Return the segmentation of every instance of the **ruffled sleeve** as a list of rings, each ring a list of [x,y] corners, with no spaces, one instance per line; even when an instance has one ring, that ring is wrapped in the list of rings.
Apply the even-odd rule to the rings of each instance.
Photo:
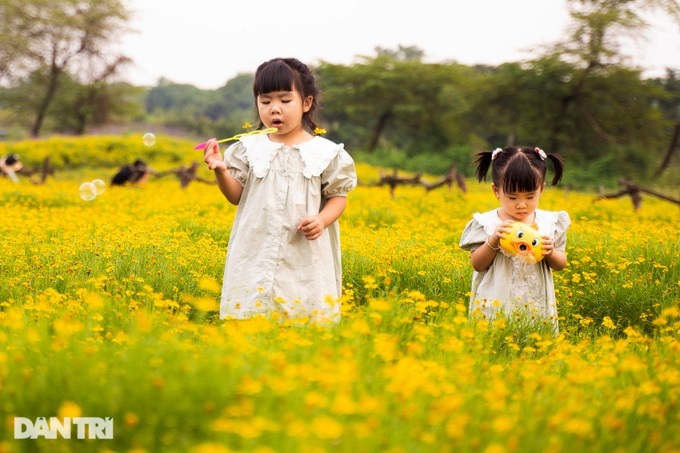
[[[249,168],[248,158],[247,158],[245,145],[239,141],[227,148],[224,155],[224,161],[230,174],[243,186],[246,182],[248,178]]]
[[[485,242],[487,237],[494,233],[495,229],[501,222],[496,210],[492,210],[482,213],[475,213],[472,220],[468,222],[463,232],[459,245],[463,249],[469,251],[473,251]]]
[[[566,231],[570,228],[571,222],[569,215],[566,211],[559,211],[557,214],[557,219],[555,223],[555,229],[554,246],[556,250],[564,251],[566,247],[566,242],[567,238]]]
[[[322,193],[325,198],[330,198],[340,196],[347,196],[348,192],[356,187],[357,181],[357,177],[354,162],[350,155],[341,147],[337,154],[330,162],[321,175]]]
[[[475,218],[474,218],[468,222],[464,229],[460,239],[459,246],[464,250],[472,252],[481,245],[482,245],[488,236],[483,225]]]

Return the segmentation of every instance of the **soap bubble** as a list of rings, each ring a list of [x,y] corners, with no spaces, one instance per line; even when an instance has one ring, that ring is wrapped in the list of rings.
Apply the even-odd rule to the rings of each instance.
[[[144,134],[142,139],[144,144],[147,146],[152,146],[154,145],[156,141],[156,137],[153,133],[149,132],[148,132]]]
[[[84,182],[86,183],[81,184],[79,188],[79,192],[81,199],[86,201],[90,201],[94,199],[97,195],[97,187],[93,183],[89,182]]]
[[[104,181],[100,179],[96,179],[92,181],[92,183],[96,189],[96,195],[101,195],[105,190],[106,185]]]

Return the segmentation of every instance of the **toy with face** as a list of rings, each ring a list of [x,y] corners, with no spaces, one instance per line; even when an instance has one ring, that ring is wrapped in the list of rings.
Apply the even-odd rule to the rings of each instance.
[[[542,241],[541,236],[537,230],[533,227],[519,222],[514,222],[510,227],[510,232],[502,237],[500,241],[500,246],[511,255],[519,257],[529,263],[538,263],[543,259],[542,250]]]

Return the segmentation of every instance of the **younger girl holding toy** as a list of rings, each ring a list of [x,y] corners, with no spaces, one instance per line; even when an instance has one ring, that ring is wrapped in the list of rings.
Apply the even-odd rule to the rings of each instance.
[[[215,174],[218,186],[229,202],[238,206],[230,236],[221,299],[220,318],[241,319],[261,315],[269,315],[275,318],[309,318],[319,321],[337,321],[340,315],[341,277],[340,241],[337,221],[344,210],[348,192],[355,187],[357,180],[353,161],[342,145],[314,135],[319,93],[314,76],[306,65],[293,58],[277,58],[259,65],[255,75],[253,90],[261,128],[273,129],[271,133],[243,137],[228,148],[222,158],[217,140],[211,139],[204,146],[204,160]]]
[[[547,159],[552,162],[555,172],[551,185],[557,184],[562,177],[564,164],[561,156],[557,154],[546,154],[541,148],[523,147],[499,148],[492,152],[477,153],[476,166],[476,175],[479,181],[485,180],[491,167],[492,191],[501,204],[499,208],[483,213],[475,213],[464,229],[459,245],[463,249],[471,252],[471,263],[474,269],[469,310],[471,316],[492,319],[501,311],[507,316],[519,315],[524,319],[547,320],[557,332],[557,313],[552,270],[559,271],[567,265],[566,247],[566,232],[571,223],[568,213],[564,211],[553,212],[538,209],[539,201],[546,184]],[[501,241],[509,241],[510,232],[521,237],[525,225],[538,230],[538,260],[526,260],[505,250]],[[530,243],[521,246],[531,248]]]

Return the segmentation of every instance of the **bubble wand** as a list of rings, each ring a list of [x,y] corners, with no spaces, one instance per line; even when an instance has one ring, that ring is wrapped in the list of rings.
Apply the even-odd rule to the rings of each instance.
[[[240,133],[228,138],[222,139],[217,141],[217,143],[221,143],[238,140],[244,137],[254,135],[274,133],[279,129],[271,126],[270,128],[261,129],[248,132]],[[207,142],[203,142],[195,146],[193,150],[202,150],[207,146]]]

